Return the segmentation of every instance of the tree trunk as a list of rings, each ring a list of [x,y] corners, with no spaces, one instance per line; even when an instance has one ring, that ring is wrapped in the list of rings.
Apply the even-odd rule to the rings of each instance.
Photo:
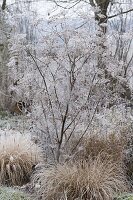
[[[3,0],[2,6],[2,10],[5,10],[6,6],[6,0]]]

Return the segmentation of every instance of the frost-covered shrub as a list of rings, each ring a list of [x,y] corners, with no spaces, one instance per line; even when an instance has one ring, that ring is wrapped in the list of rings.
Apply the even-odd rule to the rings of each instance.
[[[6,135],[8,132],[9,136],[11,132],[24,132],[28,130],[29,128],[29,124],[31,120],[30,119],[28,116],[14,116],[8,115],[7,117],[3,118],[1,118],[0,123],[0,129],[4,131],[5,132],[6,130]],[[1,136],[1,132],[0,130],[0,134]]]
[[[133,119],[132,112],[130,108],[125,108],[127,107],[121,104],[122,105],[113,106],[112,108],[108,109],[104,108],[101,112],[95,114],[93,122],[91,128],[91,132],[93,129],[93,132],[100,133],[105,135],[113,132],[119,134],[124,133],[128,136],[127,137],[131,135],[133,129],[132,124],[133,126]]]
[[[22,135],[17,133],[17,134],[10,135],[8,136],[2,135],[0,139],[0,183],[5,185],[22,185],[27,182],[29,181],[30,176],[32,172],[32,167],[41,161],[41,152],[37,145],[33,143],[28,135]]]
[[[18,190],[15,190],[11,188],[1,187],[0,190],[0,200],[30,200],[29,196],[28,198],[27,195]]]
[[[46,168],[41,171],[35,177],[34,181],[38,181],[40,185],[40,189],[38,191],[38,196],[41,196],[43,200],[52,200],[50,199],[59,200],[59,199],[66,200],[64,199],[70,200],[79,199],[83,200],[87,199],[100,200],[113,200],[115,195],[127,190],[127,183],[124,175],[121,168],[117,164],[105,161],[101,161],[100,156],[96,158],[98,159],[86,161],[74,163],[65,163],[64,165],[58,164],[60,165],[49,167],[51,168]]]
[[[123,75],[125,65],[121,60],[114,56],[109,47],[111,44],[113,45],[113,52],[114,50],[114,43],[112,44],[112,33],[113,32],[107,33],[107,37],[98,34],[99,27],[95,24],[95,20],[89,17],[85,26],[79,26],[83,19],[78,16],[78,20],[69,22],[69,17],[63,12],[58,15],[54,18],[49,18],[49,23],[40,31],[39,35],[41,36],[38,41],[34,43],[27,41],[27,33],[30,31],[20,32],[19,25],[23,26],[22,22],[18,23],[19,21],[16,15],[14,16],[15,20],[13,20],[15,33],[11,33],[9,41],[10,59],[8,64],[11,83],[9,90],[13,95],[13,99],[16,98],[32,99],[32,115],[33,127],[40,136],[44,148],[48,158],[59,161],[63,153],[63,149],[67,142],[73,134],[81,133],[83,136],[87,132],[91,132],[90,129],[94,130],[98,129],[98,132],[102,133],[119,131],[125,122],[123,116],[122,109],[119,109],[113,117],[112,107],[126,103],[128,91],[128,101],[131,97],[131,92],[126,79]],[[34,21],[34,25],[40,25],[39,18]],[[105,113],[101,112],[105,107]],[[97,111],[97,120],[95,117]],[[24,16],[22,15],[22,20]]]

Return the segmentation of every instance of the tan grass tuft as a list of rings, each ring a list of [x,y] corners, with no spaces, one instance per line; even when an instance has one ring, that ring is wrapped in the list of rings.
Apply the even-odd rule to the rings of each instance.
[[[71,200],[77,199],[82,200],[112,200],[115,195],[127,190],[126,180],[121,168],[116,164],[112,163],[109,161],[101,161],[100,156],[98,156],[97,159],[93,160],[79,162],[74,164],[75,163],[60,165],[60,164],[55,167],[50,167],[52,168],[45,169],[36,176],[34,180],[39,180],[41,186],[39,191],[39,195],[41,196],[43,200]]]
[[[83,148],[84,149],[80,152],[75,154],[76,155],[75,159],[88,159],[89,157],[96,158],[99,153],[102,153],[103,157],[105,157],[106,159],[106,154],[108,159],[109,156],[111,160],[115,162],[122,162],[123,158],[124,149],[126,148],[127,143],[127,139],[123,135],[119,135],[114,133],[111,134],[111,133],[107,135],[96,134],[92,134],[83,138],[83,139],[80,144]]]
[[[27,182],[28,182],[32,171],[32,167],[38,163],[41,159],[41,154],[40,150],[31,140],[29,136],[27,136],[19,134],[13,134],[15,135],[5,136],[1,136],[0,139],[0,184],[7,185],[22,185]]]

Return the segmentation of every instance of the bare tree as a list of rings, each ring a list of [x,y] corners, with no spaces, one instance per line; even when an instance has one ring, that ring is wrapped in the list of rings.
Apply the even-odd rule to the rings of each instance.
[[[67,147],[67,146],[74,136],[79,137],[79,140],[73,146],[72,152],[68,153],[73,154],[85,135],[90,131],[90,128],[94,121],[97,112],[101,114],[104,109],[111,108],[116,102],[120,103],[127,100],[131,101],[131,90],[127,83],[121,77],[121,69],[123,66],[121,63],[122,56],[118,60],[118,49],[116,49],[117,56],[111,53],[106,42],[109,35],[107,28],[105,32],[103,24],[107,25],[107,21],[98,23],[99,19],[87,19],[92,20],[90,24],[95,24],[97,32],[90,32],[88,26],[80,26],[80,28],[75,28],[69,21],[65,14],[59,16],[53,17],[48,23],[47,25],[50,29],[41,30],[39,41],[34,45],[31,41],[27,42],[26,35],[19,32],[19,23],[15,24],[15,32],[9,40],[11,49],[10,58],[8,65],[10,68],[10,76],[14,76],[14,80],[17,76],[17,78],[14,82],[14,86],[18,93],[23,93],[23,97],[32,96],[32,118],[35,128],[35,132],[41,134],[41,140],[43,143],[43,147],[48,155],[48,159],[50,159],[50,155],[58,162],[62,161],[62,156]],[[15,53],[17,54],[17,65],[14,65],[16,56]],[[102,18],[100,14],[96,12],[96,16]]]
[[[124,74],[125,81],[121,83],[121,80],[117,77],[113,77],[111,73],[108,71],[108,67],[105,62],[105,58],[107,49],[106,44],[106,34],[109,20],[121,15],[125,14],[130,13],[133,11],[133,8],[127,8],[127,10],[123,10],[121,7],[122,4],[123,6],[123,2],[119,1],[117,2],[114,0],[90,0],[85,2],[87,3],[85,4],[89,4],[93,7],[95,18],[96,21],[99,26],[99,31],[98,29],[97,37],[99,41],[99,43],[98,45],[101,50],[100,49],[100,54],[98,51],[98,58],[97,67],[103,70],[104,70],[104,74],[105,78],[109,80],[108,86],[109,87],[113,94],[115,90],[116,91],[118,92],[120,97],[125,101],[126,100],[130,101],[131,105],[133,105],[132,98],[132,91],[129,84],[127,76],[126,78]],[[56,5],[60,7],[65,9],[69,9],[77,5],[78,4],[84,2],[81,0],[79,1],[54,1]],[[118,84],[121,89],[122,87],[122,93],[116,90]],[[128,1],[128,0],[125,2],[125,6],[128,2],[131,6],[132,5],[132,1]],[[111,15],[109,9],[110,11],[113,7],[113,12],[116,13]],[[129,64],[127,62],[127,66],[126,64],[125,69],[127,69],[129,68]],[[117,3],[120,8],[119,9],[115,9]],[[87,24],[85,23],[79,27],[79,28]],[[69,6],[65,6],[66,2]],[[115,103],[111,103],[109,107]]]

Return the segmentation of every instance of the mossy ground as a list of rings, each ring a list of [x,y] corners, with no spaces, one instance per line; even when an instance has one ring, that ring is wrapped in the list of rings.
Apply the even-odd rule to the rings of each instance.
[[[115,199],[118,200],[133,200],[133,194],[124,194],[122,195]]]
[[[29,196],[28,198],[27,195],[18,190],[15,190],[11,188],[5,187],[1,187],[0,190],[0,200],[30,200]]]
[[[0,110],[0,119],[4,119],[8,118],[9,114],[10,113],[5,112],[7,111]]]

